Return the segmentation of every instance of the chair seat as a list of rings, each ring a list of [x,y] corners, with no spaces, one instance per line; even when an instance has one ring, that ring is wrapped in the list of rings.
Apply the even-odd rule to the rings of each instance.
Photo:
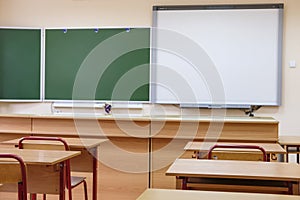
[[[73,188],[80,184],[81,183],[85,181],[86,177],[71,176],[71,187]]]

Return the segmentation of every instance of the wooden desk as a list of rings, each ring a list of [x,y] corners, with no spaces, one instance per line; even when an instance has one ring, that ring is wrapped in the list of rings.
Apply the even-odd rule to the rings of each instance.
[[[93,195],[93,200],[97,200],[97,185],[98,157],[98,147],[103,143],[109,140],[105,139],[98,139],[76,138],[63,138],[67,143],[69,146],[71,151],[80,151],[81,155],[71,159],[71,167],[72,171],[87,172],[92,172],[93,176],[93,187],[92,191]],[[39,144],[44,146],[47,145],[57,145],[57,142],[53,141],[30,141],[26,140],[28,141],[24,141],[24,143],[29,144],[35,144],[35,145]],[[19,139],[13,139],[15,140],[11,140],[2,142],[2,144],[14,145],[17,146],[18,144]]]
[[[205,158],[207,154],[207,153],[212,146],[216,144],[233,145],[254,145],[262,147],[266,152],[269,160],[277,160],[277,154],[286,154],[286,149],[282,148],[280,144],[276,143],[242,143],[238,142],[233,143],[229,142],[203,142],[188,142],[186,146],[185,145],[184,150],[189,151],[193,151],[193,155],[197,158]],[[245,152],[245,150],[240,150],[232,149],[230,151],[237,152]],[[254,150],[250,150],[248,151],[252,151]],[[229,150],[227,150],[225,151],[229,151]]]
[[[267,194],[245,193],[224,192],[202,191],[195,191],[177,190],[173,190],[153,189],[148,189],[136,200],[166,200],[170,199],[175,200],[197,200],[201,199],[210,200],[261,200],[299,200],[299,197],[294,195],[281,195]]]
[[[80,155],[80,151],[55,151],[39,150],[19,149],[7,148],[9,149],[0,148],[0,153],[4,153],[15,154],[19,156],[23,159],[26,164],[27,168],[27,189],[29,193],[55,194],[60,194],[60,200],[65,200],[65,183],[64,162],[67,160]],[[5,185],[1,189],[5,190]]]
[[[298,190],[294,193],[299,193],[300,169],[300,165],[293,163],[266,162],[247,161],[219,160],[190,159],[177,159],[166,172],[166,175],[171,176],[179,176],[184,177],[182,184],[183,188],[187,188],[187,184],[185,180],[189,177],[212,178],[221,179],[219,178],[228,179],[251,180],[279,181],[287,182],[291,186],[295,186],[294,189]]]
[[[280,136],[279,138],[279,142],[284,148],[287,152],[285,159],[286,162],[288,162],[289,158],[289,153],[296,153],[297,157],[297,163],[299,164],[300,145],[300,136]],[[290,148],[296,148],[296,150],[290,150]]]

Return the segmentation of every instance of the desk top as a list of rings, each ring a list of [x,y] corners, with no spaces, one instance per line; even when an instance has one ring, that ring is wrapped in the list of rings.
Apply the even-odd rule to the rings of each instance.
[[[71,149],[77,148],[80,149],[86,148],[88,149],[93,148],[98,146],[102,143],[108,141],[108,139],[95,139],[77,138],[61,138],[65,140]],[[58,143],[54,141],[44,141],[40,140],[36,141],[34,140],[28,141],[24,141],[24,143],[31,144],[49,144],[54,145]],[[17,145],[20,138],[18,139],[10,140],[1,142],[2,144],[13,145]]]
[[[293,163],[269,162],[246,161],[226,160],[185,159],[177,159],[170,167],[167,171],[165,175],[174,176],[196,177],[217,178],[223,178],[244,179],[267,180],[292,181],[300,181],[300,165]]]
[[[205,152],[209,150],[212,146],[216,144],[233,145],[254,145],[262,147],[266,152],[267,153],[271,153],[282,154],[286,153],[286,149],[282,148],[280,144],[276,143],[241,143],[219,142],[188,142],[186,146],[185,145],[184,150],[188,150]],[[241,149],[241,151],[254,151],[252,149]],[[231,149],[234,151],[236,151],[236,149]],[[257,151],[258,150],[254,150],[255,151]],[[228,152],[228,149],[227,150]]]
[[[8,148],[0,148],[0,153],[4,153],[13,154],[19,155],[24,161],[26,164],[39,165],[54,165],[66,160],[70,159],[81,154],[81,152],[79,151],[58,151],[37,150],[26,149]]]
[[[203,191],[180,190],[176,190],[156,189],[148,189],[136,200],[165,200],[169,199],[176,200],[180,200],[184,199],[189,200],[200,200],[198,199],[213,200],[219,199],[226,200],[254,200],[252,199],[259,200],[299,200],[299,196],[293,195],[281,195],[269,194],[247,193],[243,193],[225,192]]]
[[[282,145],[299,145],[300,147],[300,136],[279,136],[279,140],[278,142]]]

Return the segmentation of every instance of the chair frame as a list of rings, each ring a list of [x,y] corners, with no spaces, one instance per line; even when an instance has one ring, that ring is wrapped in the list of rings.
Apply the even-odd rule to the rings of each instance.
[[[264,162],[268,161],[267,156],[267,154],[264,148],[261,147],[256,145],[243,145],[239,144],[235,145],[217,144],[216,144],[210,148],[208,152],[208,159],[212,159],[212,153],[214,149],[219,148],[225,148],[230,149],[228,148],[233,149],[233,148],[242,149],[256,149],[261,151],[262,152],[263,160]]]
[[[18,199],[21,200],[27,200],[27,179],[26,166],[23,160],[20,156],[12,154],[0,154],[0,158],[9,158],[17,160],[20,166],[20,168],[22,180],[21,182],[18,182]]]
[[[65,140],[59,137],[42,137],[32,136],[28,136],[20,139],[18,145],[19,149],[24,149],[23,142],[27,140],[42,141],[54,141],[61,142],[64,146],[66,151],[68,151],[70,150],[69,146]],[[81,183],[79,183],[77,184],[72,187],[71,182],[71,169],[70,160],[67,160],[66,163],[66,184],[68,191],[69,196],[69,200],[72,200],[72,189],[78,185]],[[84,187],[85,199],[88,200],[87,189],[87,184],[85,180],[83,180]],[[45,193],[44,195],[44,200],[46,199]],[[35,196],[34,198],[36,198]]]

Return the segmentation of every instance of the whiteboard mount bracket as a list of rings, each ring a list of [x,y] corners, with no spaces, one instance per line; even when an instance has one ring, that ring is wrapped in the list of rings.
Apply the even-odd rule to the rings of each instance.
[[[248,115],[250,117],[254,117],[254,111],[257,111],[260,107],[261,109],[261,105],[251,105],[249,109],[245,109],[244,111],[246,115]]]

